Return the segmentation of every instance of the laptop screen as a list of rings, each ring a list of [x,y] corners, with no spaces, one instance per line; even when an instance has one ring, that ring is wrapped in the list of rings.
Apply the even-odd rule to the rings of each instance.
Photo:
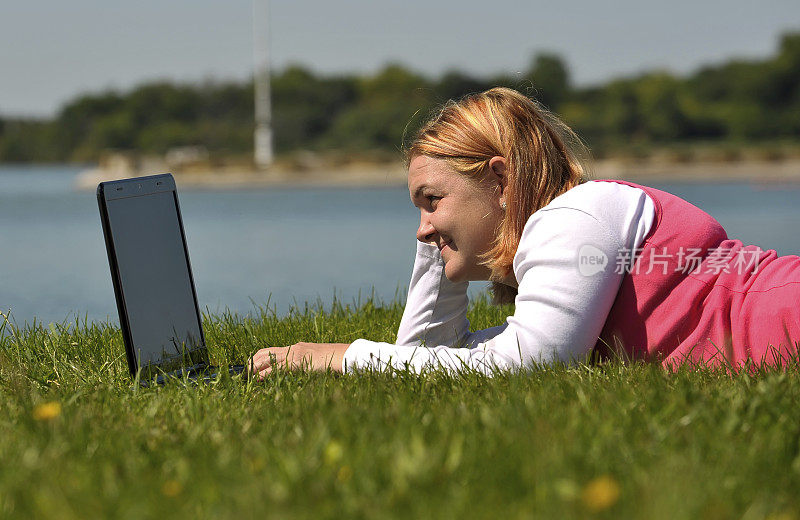
[[[108,221],[117,263],[119,282],[133,350],[136,354],[138,364],[148,377],[153,363],[165,372],[207,361],[188,258],[185,247],[175,191],[165,190],[146,194],[106,199]]]

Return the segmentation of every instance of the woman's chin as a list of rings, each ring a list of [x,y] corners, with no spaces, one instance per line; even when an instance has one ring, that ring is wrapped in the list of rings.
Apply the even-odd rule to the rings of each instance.
[[[486,281],[490,280],[491,272],[486,268],[474,265],[466,266],[451,259],[445,262],[444,273],[447,279],[454,283],[481,281]]]
[[[456,266],[452,266],[452,263],[446,263],[444,271],[445,277],[450,281],[454,283],[460,283],[468,280],[465,274],[462,270],[457,269]]]

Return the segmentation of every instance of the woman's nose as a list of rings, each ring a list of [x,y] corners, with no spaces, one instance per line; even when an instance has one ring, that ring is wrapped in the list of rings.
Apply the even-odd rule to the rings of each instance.
[[[433,238],[434,233],[435,235],[435,229],[428,219],[423,215],[422,215],[420,220],[420,224],[417,231],[416,237],[418,241],[423,242],[430,242]]]

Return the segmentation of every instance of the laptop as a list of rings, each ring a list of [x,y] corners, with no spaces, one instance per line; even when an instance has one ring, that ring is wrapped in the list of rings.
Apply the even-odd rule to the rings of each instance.
[[[210,365],[206,346],[174,179],[171,173],[99,183],[97,195],[105,241],[129,370],[133,378],[145,384],[155,381],[160,385],[172,378],[209,379],[217,376],[218,368]],[[245,371],[244,364],[225,368],[233,375]]]

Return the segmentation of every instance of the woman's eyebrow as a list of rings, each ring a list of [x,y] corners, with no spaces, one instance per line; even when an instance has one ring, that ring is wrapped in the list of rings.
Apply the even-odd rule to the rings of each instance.
[[[422,195],[421,194],[424,189],[428,188],[428,184],[422,184],[414,191],[413,198],[418,198]]]

